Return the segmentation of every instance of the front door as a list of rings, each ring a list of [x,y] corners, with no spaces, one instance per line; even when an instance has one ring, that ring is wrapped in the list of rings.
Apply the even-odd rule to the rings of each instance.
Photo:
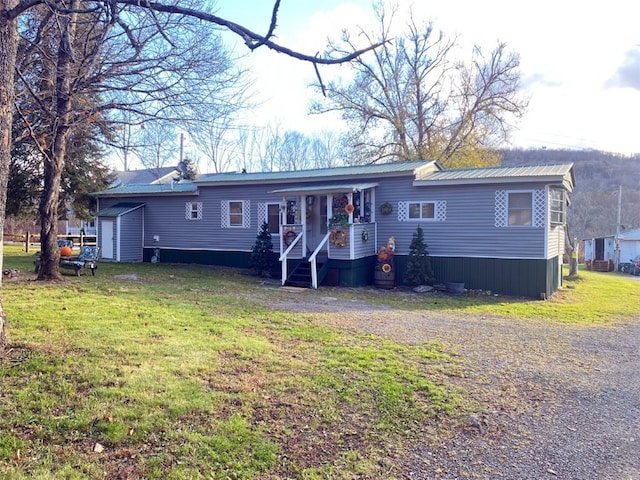
[[[327,195],[307,195],[306,212],[306,223],[307,245],[310,252],[314,251],[327,232]],[[324,248],[326,251],[326,246]]]
[[[113,259],[114,248],[114,228],[113,221],[109,221],[103,220],[101,223],[102,231],[101,240],[101,244],[102,258],[107,259]]]

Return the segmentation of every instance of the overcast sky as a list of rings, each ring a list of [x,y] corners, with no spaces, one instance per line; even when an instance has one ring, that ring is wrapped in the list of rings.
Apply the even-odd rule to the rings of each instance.
[[[435,26],[449,36],[459,35],[462,45],[480,44],[488,50],[500,40],[520,54],[523,84],[531,99],[529,109],[512,138],[514,147],[589,148],[622,153],[640,153],[640,0],[613,0],[595,3],[570,0],[540,0],[533,2],[459,0],[419,1],[399,0],[402,9],[406,9],[412,4],[416,17],[432,20]],[[257,97],[263,104],[247,121],[258,125],[277,120],[284,129],[296,129],[308,134],[335,126],[335,118],[316,116],[310,117],[306,114],[311,92],[307,85],[315,78],[313,67],[264,49],[247,54],[247,62],[254,72]],[[373,17],[373,6],[370,0],[282,0],[276,33],[278,43],[312,54],[325,49],[327,36],[338,40],[342,29],[357,31],[357,26],[371,24]],[[218,14],[260,33],[267,31],[274,2],[267,0],[218,0]],[[326,79],[345,71],[347,67],[323,67],[322,74]],[[236,48],[236,53],[247,53],[240,43]]]

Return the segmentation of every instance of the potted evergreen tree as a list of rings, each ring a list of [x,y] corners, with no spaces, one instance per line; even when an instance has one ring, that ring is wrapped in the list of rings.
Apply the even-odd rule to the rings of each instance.
[[[404,281],[411,285],[432,285],[435,281],[435,277],[432,268],[428,250],[425,242],[422,228],[418,226],[416,231],[413,235],[408,256],[404,277]]]
[[[269,231],[267,222],[263,222],[259,233],[257,236],[248,264],[257,274],[266,277],[271,276],[271,272],[275,270],[276,264],[276,259],[273,250],[273,246],[271,233]]]

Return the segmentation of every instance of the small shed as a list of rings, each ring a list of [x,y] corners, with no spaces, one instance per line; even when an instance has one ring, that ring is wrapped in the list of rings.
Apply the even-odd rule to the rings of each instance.
[[[584,262],[588,270],[594,270],[598,272],[609,272],[613,270],[616,262],[616,239],[615,235],[609,235],[605,237],[591,238],[583,240],[584,244]]]
[[[144,203],[140,202],[121,202],[107,208],[102,209],[97,213],[98,223],[98,243],[101,247],[101,257],[103,261],[132,262],[141,262],[143,258],[143,245]]]
[[[610,260],[615,261],[615,235],[609,235],[609,236],[587,239],[583,240],[584,244],[584,259],[585,263],[597,260],[602,261]]]

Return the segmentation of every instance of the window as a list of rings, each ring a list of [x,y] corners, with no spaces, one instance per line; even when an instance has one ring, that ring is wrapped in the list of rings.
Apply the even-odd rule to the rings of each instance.
[[[560,189],[555,188],[551,189],[550,208],[550,221],[552,225],[564,225],[566,222],[566,206],[565,191]]]
[[[187,202],[185,205],[185,218],[188,220],[202,220],[202,214],[203,210],[202,206],[202,202]]]
[[[280,210],[279,204],[267,204],[267,216],[266,221],[268,225],[268,229],[269,233],[274,234],[279,234]]]
[[[250,228],[250,200],[229,201],[223,200],[221,203],[221,224],[222,228]]]
[[[533,198],[532,192],[508,192],[508,196],[507,200],[508,204],[507,210],[508,214],[508,226],[532,226]]]
[[[434,202],[417,202],[413,203],[411,201],[408,205],[408,220],[433,220],[436,218],[435,215],[436,210]]]
[[[243,227],[243,201],[229,201],[229,227]]]

